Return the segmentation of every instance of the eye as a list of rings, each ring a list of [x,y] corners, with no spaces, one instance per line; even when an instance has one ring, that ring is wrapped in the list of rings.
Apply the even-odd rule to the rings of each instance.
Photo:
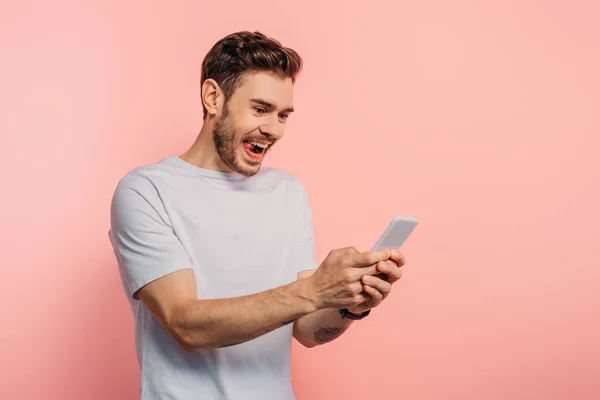
[[[281,119],[286,120],[288,119],[290,115],[288,114],[281,114],[280,117]]]
[[[254,107],[254,110],[260,114],[262,114],[266,113],[266,110],[264,108],[258,107]]]

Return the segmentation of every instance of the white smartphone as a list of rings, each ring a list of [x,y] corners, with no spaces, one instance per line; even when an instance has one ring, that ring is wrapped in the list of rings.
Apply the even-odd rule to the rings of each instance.
[[[372,250],[393,249],[399,249],[405,242],[416,227],[418,223],[417,219],[408,217],[396,216],[391,222],[374,246]]]

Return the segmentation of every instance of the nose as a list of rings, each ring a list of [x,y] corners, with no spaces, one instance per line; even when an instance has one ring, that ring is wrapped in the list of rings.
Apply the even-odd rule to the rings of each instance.
[[[268,122],[264,124],[259,127],[260,132],[273,138],[276,140],[282,136],[284,132],[285,124],[279,121],[278,117],[274,118],[270,118]]]

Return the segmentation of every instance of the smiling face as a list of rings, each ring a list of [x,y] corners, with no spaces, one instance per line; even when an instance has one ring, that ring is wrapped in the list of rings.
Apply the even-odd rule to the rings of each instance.
[[[293,84],[290,78],[282,78],[270,72],[252,72],[244,75],[242,83],[234,92],[228,100],[221,115],[216,119],[212,135],[216,150],[220,158],[229,169],[249,177],[255,175],[259,170],[265,155],[283,135],[285,126],[288,118],[293,111]]]

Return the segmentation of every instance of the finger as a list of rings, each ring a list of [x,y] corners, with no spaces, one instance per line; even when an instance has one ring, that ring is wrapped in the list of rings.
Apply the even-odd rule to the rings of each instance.
[[[373,273],[368,275],[373,275],[384,281],[389,281],[389,279],[388,275],[380,271],[382,271],[386,269],[385,264],[386,262],[390,262],[395,265],[393,262],[389,261],[381,261],[375,265],[376,269],[377,270]],[[358,270],[365,270],[365,268],[361,268]]]
[[[391,283],[390,283],[375,276],[365,275],[362,279],[365,284],[375,289],[383,295],[387,294],[391,291],[392,287]]]
[[[373,306],[375,306],[382,302],[383,298],[383,294],[375,288],[370,286],[371,285],[365,285],[364,288],[365,292],[371,296],[373,304]]]
[[[405,256],[399,251],[395,249],[392,249],[390,259],[396,263],[398,267],[402,267],[406,262]]]
[[[389,281],[389,277],[384,273],[380,272],[384,266],[386,262],[387,261],[381,261],[377,264],[376,265],[376,273],[370,275],[374,275],[380,279],[385,281]]]
[[[360,280],[361,279],[363,275],[375,275],[379,273],[378,266],[377,264],[373,264],[365,267],[357,267],[353,269],[351,273],[352,273],[356,274],[354,276],[356,280]]]
[[[354,304],[357,305],[361,304],[371,299],[372,297],[367,293],[363,291],[362,293],[354,296]]]
[[[361,253],[354,255],[350,256],[352,263],[354,267],[364,267],[372,265],[384,260],[388,260],[390,256],[391,251],[386,249],[382,250],[372,251]]]
[[[348,310],[354,314],[359,315],[366,311],[370,309],[371,307],[369,306],[367,301],[364,301],[359,304],[354,305],[351,311],[350,309]],[[367,295],[367,296],[370,300],[370,296]]]
[[[377,265],[378,271],[382,273],[387,275],[387,282],[393,283],[400,279],[402,275],[402,271],[400,267],[396,266],[394,262],[382,262]]]
[[[353,255],[358,254],[361,252],[355,247],[353,246],[351,246],[344,249],[349,253]]]
[[[363,292],[363,284],[360,282],[355,282],[350,285],[350,290],[352,294],[359,294]]]

